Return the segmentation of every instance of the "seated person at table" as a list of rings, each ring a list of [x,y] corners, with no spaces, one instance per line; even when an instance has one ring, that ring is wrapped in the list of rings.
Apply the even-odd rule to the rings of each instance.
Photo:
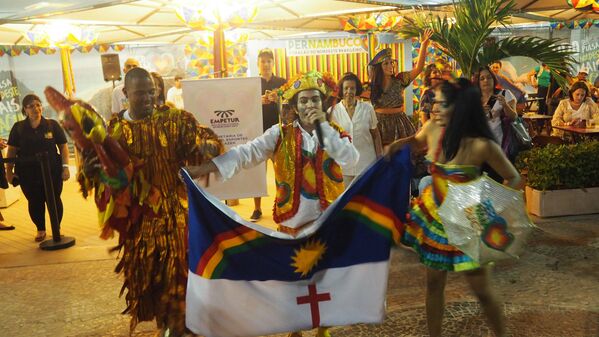
[[[589,87],[583,82],[576,82],[570,88],[568,98],[561,100],[554,114],[552,121],[552,126],[559,126],[570,125],[579,126],[583,124],[579,121],[594,119],[595,124],[599,123],[599,109],[589,96]],[[554,127],[551,135],[563,137],[563,131],[555,128]]]

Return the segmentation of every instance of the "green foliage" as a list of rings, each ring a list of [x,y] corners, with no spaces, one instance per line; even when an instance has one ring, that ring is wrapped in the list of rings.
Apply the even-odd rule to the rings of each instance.
[[[555,39],[546,39],[535,37],[509,37],[497,42],[489,38],[494,29],[494,25],[505,25],[509,23],[510,14],[514,11],[515,5],[514,0],[459,0],[454,3],[455,23],[449,18],[422,13],[412,18],[407,18],[399,33],[405,37],[418,37],[425,28],[430,28],[434,31],[431,40],[435,42],[445,54],[456,60],[462,70],[465,77],[469,78],[481,67],[510,56],[522,56],[531,58],[538,62],[547,64],[560,84],[565,84],[565,75],[575,61],[572,57],[573,51],[566,49]]]
[[[590,141],[571,145],[548,145],[542,148],[533,148],[532,150],[524,152],[517,158],[516,167],[520,170],[528,169],[527,180],[527,185],[538,190],[545,190],[566,189],[599,187],[599,141]]]

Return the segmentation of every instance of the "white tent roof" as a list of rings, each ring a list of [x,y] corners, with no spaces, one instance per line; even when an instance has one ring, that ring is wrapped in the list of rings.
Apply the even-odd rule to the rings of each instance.
[[[64,20],[76,25],[92,26],[99,34],[98,43],[191,43],[197,40],[192,31],[176,15],[174,1],[162,0],[60,0],[49,2],[40,2],[36,0],[4,0],[0,12],[0,45],[30,44],[23,34],[41,24]],[[249,33],[250,39],[266,39],[335,31],[341,30],[339,18],[350,14],[386,12],[393,15],[409,15],[414,12],[414,4],[425,10],[451,15],[451,9],[447,4],[452,2],[445,0],[379,0],[375,1],[353,0],[345,1],[323,0],[261,0],[257,17],[240,31]],[[535,21],[570,20],[586,18],[599,19],[599,15],[580,12],[569,8],[565,0],[517,0],[518,11],[515,15],[513,22],[518,23]],[[249,0],[238,0],[243,4]]]

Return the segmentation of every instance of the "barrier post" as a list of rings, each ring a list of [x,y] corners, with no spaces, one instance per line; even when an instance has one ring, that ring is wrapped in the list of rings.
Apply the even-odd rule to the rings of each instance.
[[[53,183],[50,165],[48,152],[36,153],[36,157],[41,166],[42,176],[46,198],[46,202],[51,223],[52,233],[52,239],[45,240],[38,245],[43,250],[55,250],[67,248],[73,246],[75,243],[75,238],[69,237],[61,236],[60,231],[60,226],[57,209]]]

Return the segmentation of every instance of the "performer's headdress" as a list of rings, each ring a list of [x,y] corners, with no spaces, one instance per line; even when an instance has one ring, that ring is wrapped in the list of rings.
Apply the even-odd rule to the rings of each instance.
[[[388,59],[392,59],[392,52],[390,48],[385,48],[377,53],[374,57],[368,64],[370,66],[376,65],[381,63],[385,60]]]
[[[290,101],[297,93],[306,90],[317,90],[325,96],[325,98],[331,95],[337,87],[334,78],[328,73],[321,73],[317,71],[313,71],[306,73],[299,73],[278,89],[277,93],[279,97],[278,103],[279,113],[279,122],[280,134],[283,135],[283,125],[281,117],[282,107],[282,100]],[[285,142],[285,138],[282,137],[284,143],[280,146],[280,150],[285,152],[285,158],[290,158],[293,154],[289,152],[289,148]],[[286,165],[289,163],[286,160]]]
[[[299,73],[285,84],[279,88],[278,93],[279,96],[286,100],[291,100],[295,94],[301,91],[308,90],[318,90],[326,97],[330,96],[336,88],[336,83],[332,76],[328,73],[321,73],[316,71],[312,71],[307,73]]]

